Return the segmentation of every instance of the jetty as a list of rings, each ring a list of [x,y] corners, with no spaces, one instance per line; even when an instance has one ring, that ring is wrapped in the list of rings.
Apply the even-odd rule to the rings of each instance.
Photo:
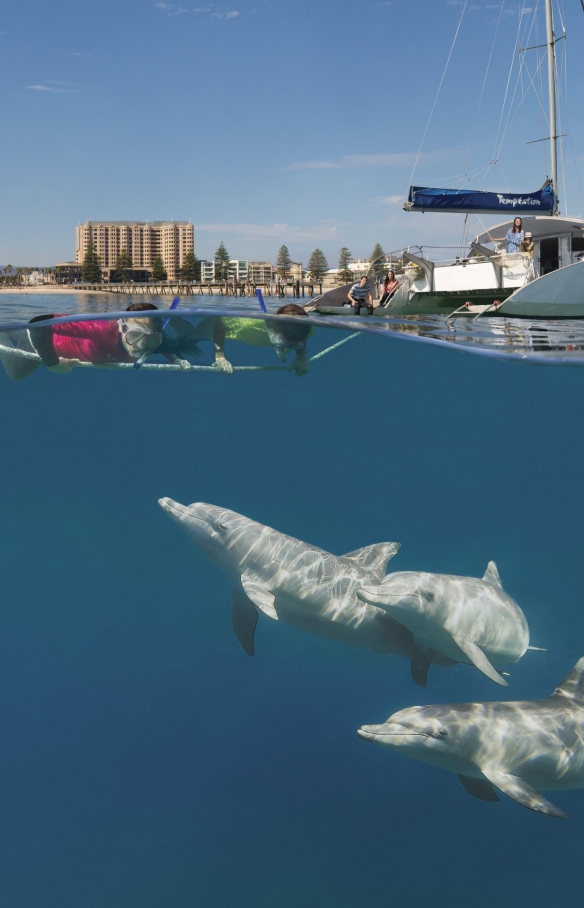
[[[323,293],[323,283],[297,281],[290,283],[269,282],[264,284],[247,282],[238,282],[230,279],[222,282],[175,282],[119,283],[73,284],[77,289],[99,292],[152,296],[184,296],[201,295],[233,297],[255,297],[257,289],[260,289],[265,297],[283,298],[310,298]]]

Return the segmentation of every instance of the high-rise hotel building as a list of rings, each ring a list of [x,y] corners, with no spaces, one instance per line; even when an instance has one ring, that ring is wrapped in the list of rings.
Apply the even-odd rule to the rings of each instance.
[[[106,281],[114,267],[120,252],[125,248],[130,255],[135,270],[151,270],[155,258],[161,255],[169,280],[176,280],[186,253],[194,251],[194,232],[193,225],[184,221],[165,222],[161,221],[144,222],[126,221],[88,221],[76,228],[76,263],[83,263],[89,242],[93,241]]]

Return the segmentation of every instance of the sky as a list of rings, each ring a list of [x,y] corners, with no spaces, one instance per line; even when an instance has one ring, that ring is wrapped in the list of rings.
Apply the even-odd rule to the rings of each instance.
[[[468,187],[522,192],[539,188],[547,173],[547,143],[525,144],[550,134],[535,89],[547,105],[545,62],[528,50],[520,78],[515,47],[541,43],[543,36],[543,0],[521,3],[462,0],[333,0],[176,0],[51,0],[11,0],[0,21],[4,137],[0,157],[4,180],[0,225],[0,262],[16,265],[49,265],[75,258],[75,226],[87,219],[190,220],[195,226],[195,253],[210,259],[222,239],[233,258],[275,260],[279,246],[286,243],[294,260],[306,263],[313,248],[319,247],[335,267],[340,246],[347,246],[355,257],[368,257],[378,241],[387,252],[422,243],[426,248],[456,246],[461,238],[462,216],[404,213],[401,206],[412,177],[417,185],[456,185],[461,174],[469,174]],[[577,0],[562,0],[555,10],[557,34],[567,27],[567,122],[562,88],[560,132],[565,133],[566,188],[560,187],[562,213],[584,217],[584,131],[578,62],[584,48],[584,14]],[[457,37],[436,103],[436,95],[457,30]],[[473,235],[481,229],[475,218],[468,227]],[[563,71],[563,41],[557,49]]]

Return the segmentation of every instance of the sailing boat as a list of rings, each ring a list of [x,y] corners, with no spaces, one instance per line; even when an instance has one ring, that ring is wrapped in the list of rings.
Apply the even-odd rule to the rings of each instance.
[[[503,193],[411,186],[408,197],[403,206],[406,211],[506,214],[505,220],[478,235],[471,243],[468,256],[451,264],[436,263],[420,255],[404,252],[402,257],[406,260],[405,278],[386,309],[379,312],[388,314],[441,313],[472,314],[487,311],[494,314],[495,301],[502,302],[515,291],[539,277],[584,260],[584,219],[561,217],[558,208],[557,125],[556,110],[556,63],[552,0],[545,0],[548,83],[550,163],[551,176],[538,191],[530,193]],[[519,214],[524,232],[531,232],[534,245],[533,256],[527,253],[511,252],[487,246],[494,243],[493,237],[505,236]]]
[[[437,262],[405,250],[401,255],[406,264],[400,285],[386,307],[375,309],[374,314],[380,316],[427,314],[475,315],[484,312],[495,315],[497,304],[505,301],[512,293],[544,275],[584,260],[584,219],[560,216],[558,205],[557,129],[556,106],[556,60],[552,0],[545,0],[551,175],[539,190],[528,193],[503,193],[461,189],[445,189],[411,186],[403,207],[407,212],[502,214],[505,219],[495,226],[478,234],[472,242],[467,256],[448,263]],[[517,217],[521,216],[523,231],[531,232],[534,245],[533,255],[500,249],[493,238],[505,236]],[[323,308],[324,298],[318,306],[319,312],[334,311]]]

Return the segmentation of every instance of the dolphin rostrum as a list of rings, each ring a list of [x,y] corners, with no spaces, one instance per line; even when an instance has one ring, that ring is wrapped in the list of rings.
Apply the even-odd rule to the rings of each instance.
[[[554,791],[584,788],[584,658],[581,659],[548,699],[536,701],[492,702],[409,707],[394,714],[383,724],[360,727],[357,734],[365,740],[400,751],[413,758],[456,773],[465,790],[477,799],[494,802],[499,800],[493,786],[524,807],[552,817],[567,817],[565,813],[543,797],[539,790]]]
[[[459,662],[471,663],[490,679],[503,686],[507,683],[493,666],[492,662],[500,664],[514,663],[524,655],[529,643],[529,630],[524,614],[514,600],[503,590],[495,562],[490,562],[482,579],[420,572],[397,572],[385,577],[381,583],[363,587],[357,594],[362,601],[385,610],[411,631],[415,638],[411,661],[413,677],[421,686],[425,686],[428,668],[434,655],[438,653]]]
[[[381,609],[358,601],[356,594],[358,587],[380,581],[384,576],[387,564],[400,547],[398,543],[386,542],[365,547],[339,557],[256,522],[230,510],[202,503],[185,506],[168,498],[161,498],[158,504],[234,583],[232,598],[232,624],[238,640],[248,655],[254,655],[254,634],[260,611],[273,620],[280,620],[301,630],[378,653],[410,657],[413,641],[411,632]],[[439,655],[435,658],[436,664],[451,665],[454,661]]]

